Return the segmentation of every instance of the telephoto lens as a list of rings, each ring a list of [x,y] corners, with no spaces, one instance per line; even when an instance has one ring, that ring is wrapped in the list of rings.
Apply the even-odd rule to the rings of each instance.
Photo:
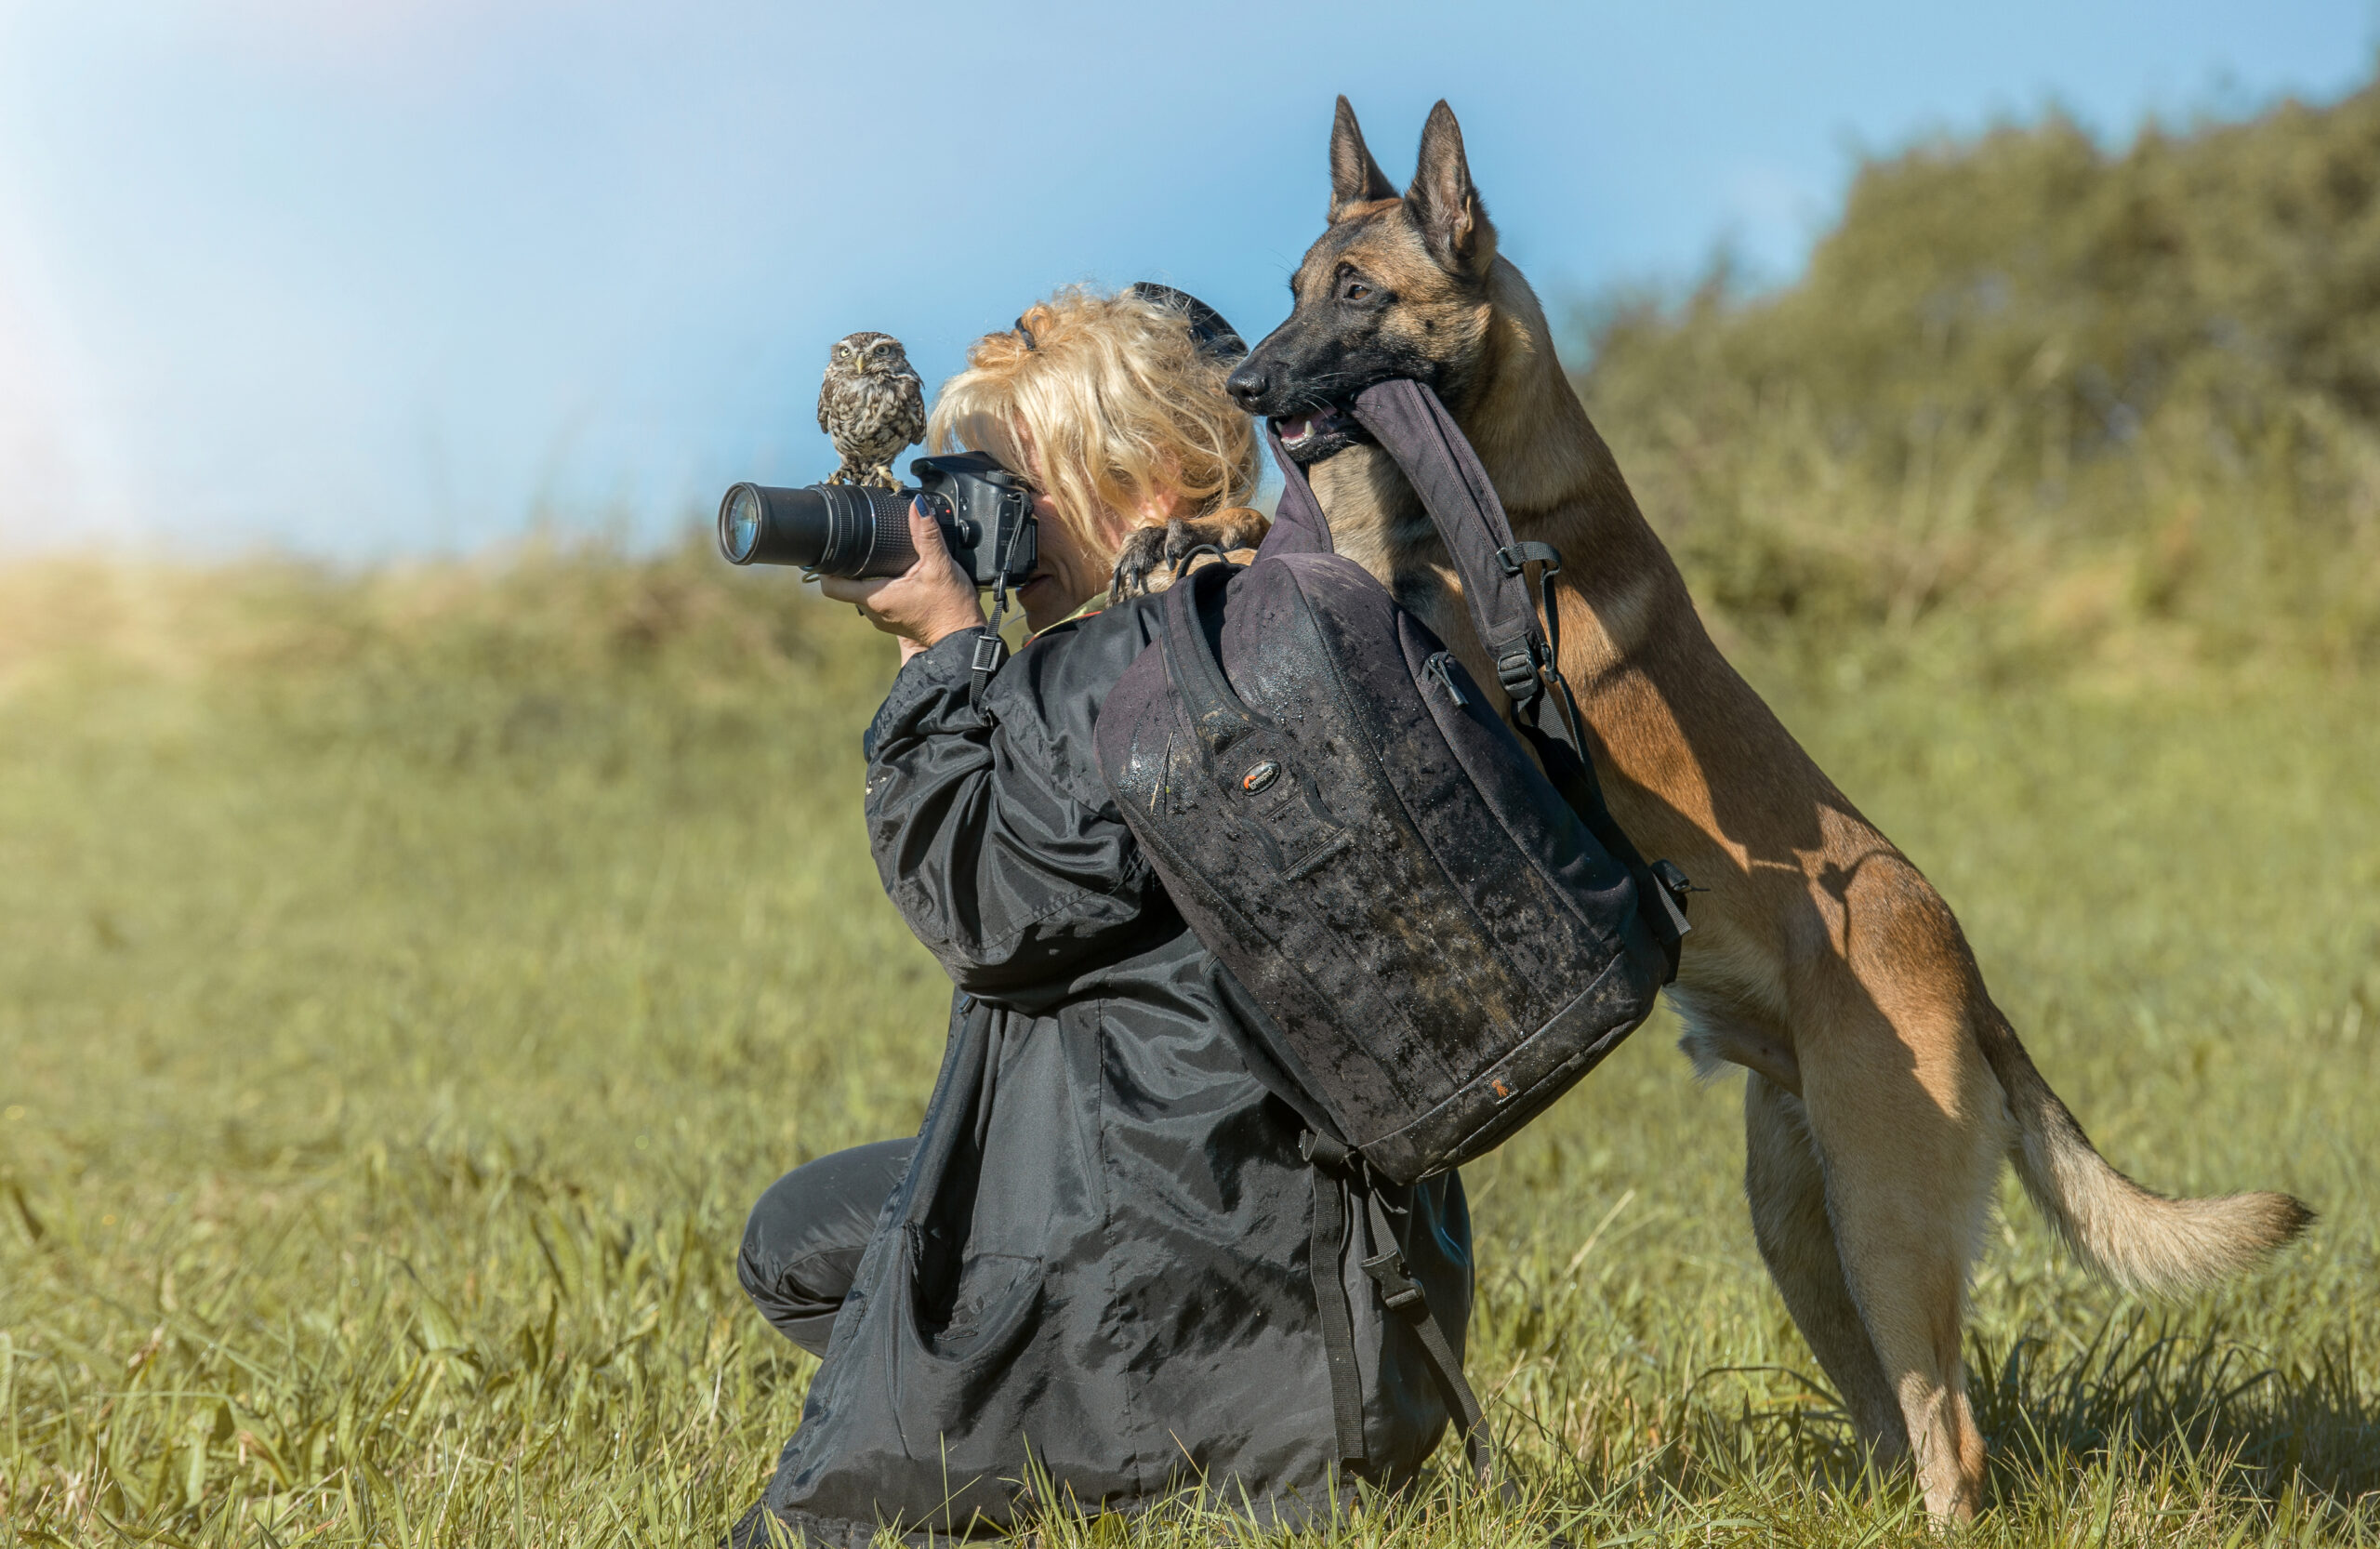
[[[734,485],[722,499],[718,523],[721,553],[732,563],[793,565],[819,574],[855,578],[892,576],[905,573],[917,559],[908,526],[908,507],[916,492],[851,484],[820,484],[796,488],[775,488],[746,483]]]

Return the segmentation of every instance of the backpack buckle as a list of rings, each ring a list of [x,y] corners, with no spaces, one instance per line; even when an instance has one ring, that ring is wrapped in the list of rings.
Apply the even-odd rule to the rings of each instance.
[[[1310,1130],[1301,1133],[1299,1144],[1300,1156],[1310,1164],[1327,1172],[1336,1172],[1344,1167],[1354,1155],[1353,1149],[1325,1134]]]
[[[1540,668],[1535,652],[1525,645],[1511,650],[1498,659],[1496,666],[1500,682],[1509,697],[1522,704],[1532,702],[1540,689]]]
[[[1507,576],[1521,577],[1527,563],[1536,563],[1544,564],[1547,577],[1559,573],[1561,567],[1560,552],[1554,546],[1540,542],[1517,542],[1496,550],[1495,556]]]
[[[1008,657],[1009,652],[1005,640],[994,630],[987,629],[979,637],[974,646],[971,665],[972,671],[977,674],[989,675],[997,672]]]
[[[1360,1266],[1381,1290],[1383,1305],[1393,1311],[1425,1302],[1425,1294],[1421,1287],[1408,1275],[1401,1251],[1392,1248],[1372,1257],[1360,1261]]]

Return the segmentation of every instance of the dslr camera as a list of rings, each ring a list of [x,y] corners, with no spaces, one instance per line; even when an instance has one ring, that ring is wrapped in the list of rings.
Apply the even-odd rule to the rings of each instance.
[[[722,498],[717,523],[721,552],[731,563],[798,565],[813,574],[854,578],[884,577],[904,574],[917,560],[906,514],[913,500],[937,525],[953,559],[981,589],[1005,590],[1028,579],[1038,563],[1038,531],[1030,491],[1021,479],[981,452],[914,458],[909,467],[918,487],[893,490],[857,484],[817,484],[787,489],[737,483]]]

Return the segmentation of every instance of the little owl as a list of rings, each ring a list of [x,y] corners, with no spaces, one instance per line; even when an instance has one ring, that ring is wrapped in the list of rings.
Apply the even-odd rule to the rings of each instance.
[[[840,468],[826,482],[899,487],[891,464],[903,449],[923,439],[926,418],[920,382],[899,340],[879,331],[853,332],[834,345],[825,374],[817,408],[818,422],[841,457]]]

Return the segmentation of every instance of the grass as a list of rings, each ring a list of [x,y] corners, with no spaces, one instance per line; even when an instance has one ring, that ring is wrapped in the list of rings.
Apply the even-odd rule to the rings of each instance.
[[[947,987],[879,894],[859,826],[857,735],[892,670],[889,645],[779,576],[734,576],[693,551],[649,561],[539,549],[506,560],[348,577],[261,563],[201,574],[48,565],[0,575],[0,1519],[29,1544],[705,1544],[756,1494],[796,1421],[812,1362],[769,1331],[734,1287],[732,1255],[747,1203],[780,1172],[825,1150],[911,1129],[938,1060]],[[2078,673],[2013,683],[1947,650],[1879,657],[1849,643],[1748,663],[1792,727],[1947,892],[2040,1063],[2116,1162],[2166,1189],[2285,1186],[2324,1211],[2312,1237],[2255,1278],[2174,1304],[2130,1301],[2080,1277],[2015,1193],[1974,1283],[1973,1384],[1991,1449],[1991,1508],[1970,1536],[1987,1544],[2364,1542],[2380,1539],[2379,1227],[2380,688],[2300,661],[2179,679]],[[1581,1542],[1891,1542],[1924,1538],[1907,1480],[1859,1481],[1841,1418],[1757,1264],[1739,1191],[1734,1082],[1699,1087],[1656,1023],[1547,1119],[1470,1173],[1483,1275],[1474,1359],[1532,1510],[1492,1507],[1448,1478],[1324,1540],[1410,1548],[1538,1542],[1552,1520]],[[1183,1544],[1236,1536],[1228,1521],[1163,1515],[1134,1524],[1051,1522],[1044,1543]]]

